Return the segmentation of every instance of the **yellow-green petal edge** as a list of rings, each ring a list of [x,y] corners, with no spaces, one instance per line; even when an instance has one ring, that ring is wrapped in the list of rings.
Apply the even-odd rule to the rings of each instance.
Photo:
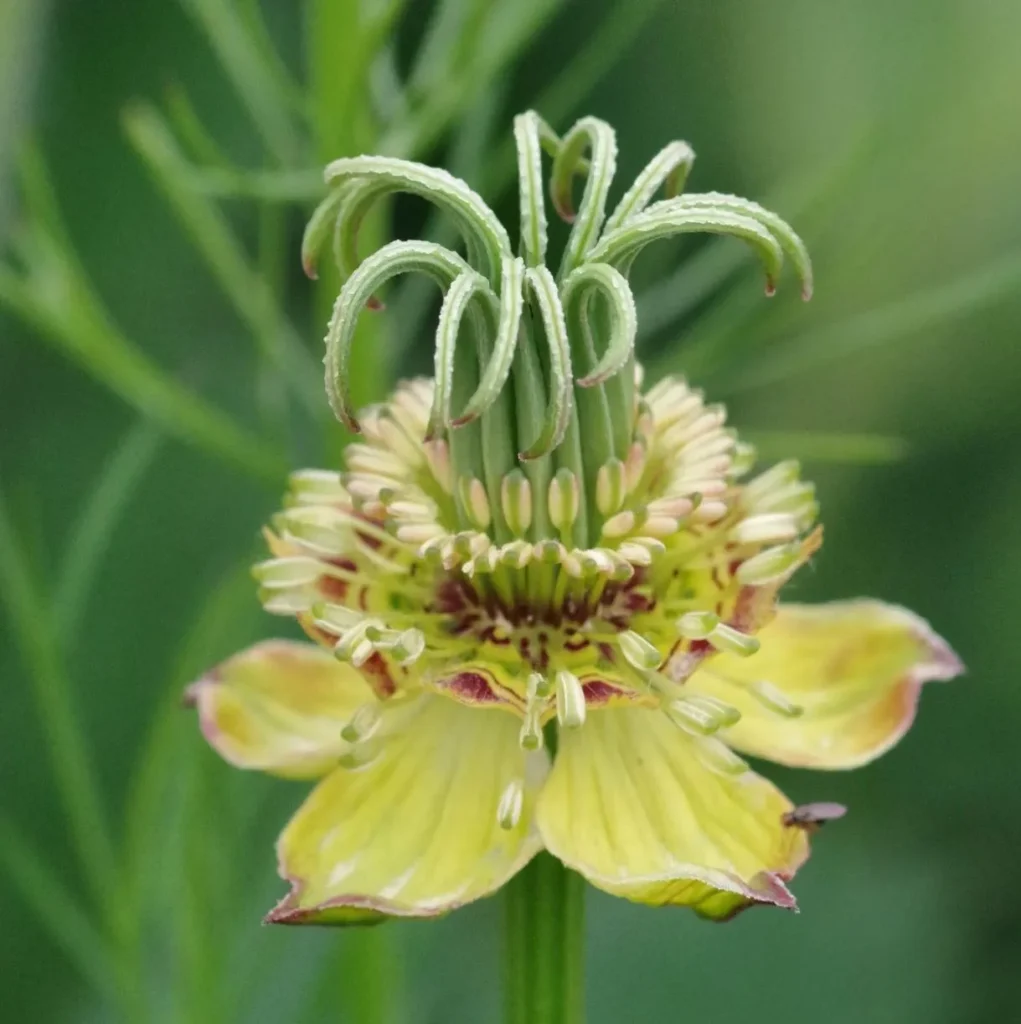
[[[385,711],[377,757],[359,768],[338,768],[318,785],[284,831],[278,843],[279,872],[294,885],[291,892],[266,918],[270,923],[358,924],[382,916],[435,917],[487,895],[503,885],[538,852],[542,845],[533,824],[535,796],[549,764],[544,753],[524,757],[519,746],[516,718],[496,709],[470,709],[444,697],[426,695]],[[515,778],[526,783],[519,821],[512,828],[502,828],[497,817],[502,795]]]
[[[692,690],[724,700],[740,711],[743,718],[725,733],[726,742],[738,749],[785,765],[823,769],[846,769],[860,766],[880,756],[900,740],[914,721],[922,685],[929,681],[954,679],[964,667],[952,649],[918,616],[904,608],[874,600],[860,599],[818,605],[782,605],[775,620],[762,630],[760,651],[748,659],[722,654],[704,664],[688,683]],[[797,718],[780,716],[755,699],[746,687],[765,680],[803,710]]]
[[[705,764],[703,741],[684,734],[659,711],[620,708],[591,714],[581,730],[563,732],[554,766],[538,801],[537,820],[547,849],[596,887],[646,905],[687,905],[703,916],[723,921],[753,903],[795,909],[796,901],[785,885],[808,856],[808,843],[803,830],[783,826],[783,817],[793,806],[773,784],[749,771],[737,776],[722,774]]]

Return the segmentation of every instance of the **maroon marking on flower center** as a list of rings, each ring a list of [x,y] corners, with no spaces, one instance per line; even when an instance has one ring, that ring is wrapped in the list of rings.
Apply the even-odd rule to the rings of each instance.
[[[466,702],[475,703],[491,703],[498,702],[500,698],[494,693],[487,679],[479,673],[471,672],[462,672],[444,681],[444,686]]]

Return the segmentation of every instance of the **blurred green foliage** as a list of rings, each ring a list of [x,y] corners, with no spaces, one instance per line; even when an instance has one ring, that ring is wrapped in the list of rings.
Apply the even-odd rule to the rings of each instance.
[[[817,260],[817,298],[806,308],[788,294],[766,304],[745,254],[725,243],[662,249],[642,305],[649,372],[687,371],[775,456],[799,449],[819,484],[828,544],[796,589],[799,600],[871,594],[914,607],[951,639],[970,668],[970,679],[926,693],[916,730],[882,762],[851,775],[775,774],[793,798],[843,800],[852,814],[817,840],[815,857],[796,881],[801,916],[756,911],[725,927],[592,895],[588,951],[590,1021],[989,1022],[1013,1019],[1021,936],[1021,793],[1015,756],[1021,709],[1011,622],[1021,609],[1012,571],[1021,569],[1017,318],[1021,312],[1021,197],[1018,192],[1021,6],[1009,0],[831,0],[602,0],[537,0],[380,3],[193,0],[178,3],[10,0],[0,9],[0,229],[36,282],[32,309],[13,270],[1,273],[0,485],[0,680],[0,969],[9,1020],[251,1022],[379,1019],[441,1024],[497,1020],[499,909],[492,900],[436,923],[394,925],[369,933],[261,929],[257,921],[278,893],[271,843],[301,789],[233,772],[215,759],[178,703],[182,686],[210,663],[281,625],[261,615],[245,571],[288,464],[335,459],[341,439],[307,400],[308,371],[318,360],[326,287],[316,296],[297,267],[303,209],[266,197],[217,203],[212,193],[277,190],[308,198],[321,159],[375,144],[445,163],[485,188],[499,211],[512,210],[509,117],[531,104],[560,126],[588,111],[618,126],[625,180],[668,138],[683,137],[700,153],[692,183],[769,200],[801,229]],[[363,344],[362,397],[428,364],[430,297],[408,286]],[[180,147],[211,173],[188,183],[151,104],[170,109]],[[386,991],[352,982],[390,955]],[[399,235],[419,234],[419,207],[392,210]],[[295,93],[310,48],[314,103]],[[374,11],[373,33],[347,30],[361,6]],[[43,154],[63,223],[55,222],[38,155]],[[238,179],[230,167],[270,168],[270,177]],[[372,80],[376,117],[359,90]],[[14,189],[17,149],[27,187]]]

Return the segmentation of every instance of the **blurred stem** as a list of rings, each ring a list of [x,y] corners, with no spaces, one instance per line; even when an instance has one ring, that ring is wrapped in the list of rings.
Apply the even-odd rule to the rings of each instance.
[[[506,1024],[584,1024],[584,880],[543,851],[505,888],[505,908]]]
[[[376,26],[366,26],[360,0],[310,0],[307,7],[306,44],[316,154],[324,163],[345,155],[376,151],[377,131],[370,114],[368,74],[378,41]],[[400,1002],[399,987],[393,980],[400,961],[391,929],[364,929],[347,937],[340,985],[352,1006],[351,1019],[363,1024],[394,1024]],[[363,315],[357,329],[350,371],[352,396],[357,405],[382,398],[386,376],[385,365],[386,349],[380,315]],[[313,314],[317,330],[324,330],[339,288],[336,271],[324,260],[313,299]],[[372,251],[384,241],[385,208],[376,208],[361,229],[362,242]],[[338,439],[342,446],[348,439],[334,426],[328,430],[327,446],[330,457],[339,456]]]
[[[53,617],[33,577],[26,555],[0,494],[0,600],[4,604],[32,684],[51,765],[79,860],[97,907],[106,908],[116,888],[115,855],[94,769],[73,705],[71,686],[58,653],[58,638],[52,634]]]

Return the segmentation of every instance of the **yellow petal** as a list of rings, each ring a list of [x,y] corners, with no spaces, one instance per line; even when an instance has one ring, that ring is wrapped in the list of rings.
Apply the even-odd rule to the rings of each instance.
[[[722,774],[701,760],[706,743],[681,732],[661,711],[617,708],[591,714],[581,729],[561,732],[559,751],[537,807],[537,823],[548,850],[599,888],[635,901],[657,905],[688,905],[704,916],[722,919],[755,902],[794,908],[794,898],[784,885],[808,855],[807,839],[801,829],[784,827],[782,819],[792,805],[772,784],[749,771],[737,776]]]
[[[850,768],[869,762],[901,739],[913,720],[921,687],[925,681],[951,679],[964,669],[953,650],[917,616],[902,608],[867,599],[814,606],[783,605],[774,621],[760,633],[761,650],[747,659],[723,654],[703,665],[687,684],[694,691],[716,697],[739,709],[743,718],[726,732],[726,741],[738,749],[788,765],[830,769]],[[771,706],[769,688],[765,700],[756,697],[755,689],[765,683],[803,710],[799,717],[786,717]]]
[[[278,846],[281,874],[293,883],[292,891],[267,918],[278,923],[353,923],[382,914],[427,917],[444,913],[496,890],[522,867],[542,846],[533,825],[534,796],[546,771],[547,757],[531,755],[527,764],[518,743],[518,720],[497,709],[467,708],[443,696],[426,695],[396,708],[386,707],[377,757],[358,769],[338,768],[318,785],[281,836]],[[524,784],[518,821],[503,828],[497,818],[509,787]]]
[[[226,660],[189,688],[188,696],[198,707],[201,727],[207,741],[228,761],[241,768],[258,769],[293,778],[315,778],[328,771],[348,748],[340,733],[358,708],[375,700],[371,690],[358,672],[323,649],[308,644],[266,640]]]

